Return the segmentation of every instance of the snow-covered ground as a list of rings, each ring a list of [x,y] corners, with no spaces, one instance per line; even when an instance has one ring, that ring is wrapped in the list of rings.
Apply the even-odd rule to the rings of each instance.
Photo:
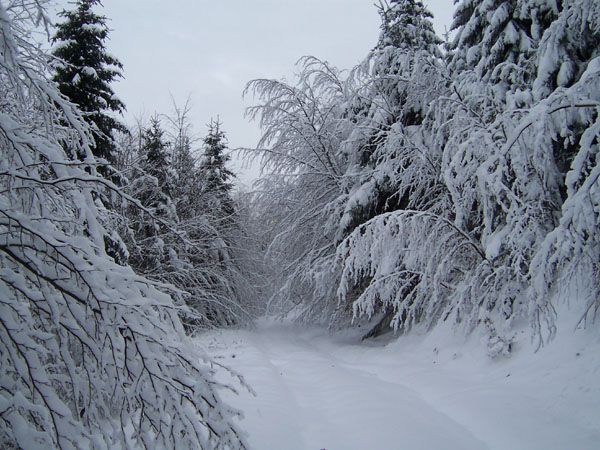
[[[461,342],[440,330],[425,336],[409,336],[388,342],[360,342],[356,335],[332,335],[321,329],[308,329],[262,321],[255,330],[218,330],[199,337],[199,342],[213,358],[239,372],[256,393],[254,397],[223,370],[219,375],[220,380],[236,385],[239,395],[223,394],[226,401],[244,412],[240,427],[246,431],[251,448],[262,450],[314,450],[425,449],[555,450],[599,449],[600,444],[600,345],[594,334],[586,331],[575,333],[571,330],[536,354],[528,345],[517,348],[512,358],[492,360],[486,357],[476,339]]]

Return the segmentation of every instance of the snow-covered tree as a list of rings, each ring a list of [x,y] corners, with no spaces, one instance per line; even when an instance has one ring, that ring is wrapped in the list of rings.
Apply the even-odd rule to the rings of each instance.
[[[464,0],[458,3],[451,29],[456,31],[456,35],[451,46],[453,50],[451,58],[454,72],[473,72],[477,79],[494,82],[499,91],[521,88],[530,84],[535,74],[534,59],[541,35],[551,22],[556,13],[557,6],[556,2],[517,0],[496,0],[490,1]]]
[[[199,139],[194,136],[190,120],[191,108],[191,101],[189,97],[181,108],[174,101],[172,113],[165,117],[168,124],[167,129],[168,140],[170,141],[170,165],[173,175],[172,198],[175,203],[176,210],[179,218],[184,221],[198,214],[195,203],[200,193],[202,183],[198,180],[196,155],[194,146]]]
[[[221,403],[209,361],[204,358],[187,339],[178,316],[179,309],[167,294],[161,293],[152,282],[115,263],[105,252],[103,236],[110,233],[103,207],[95,194],[102,186],[123,197],[118,188],[97,175],[91,131],[83,116],[47,79],[49,58],[28,40],[33,18],[48,23],[40,2],[13,1],[0,3],[0,96],[0,265],[0,445],[4,448],[219,448],[244,448],[232,421],[236,413]],[[71,160],[65,153],[64,144],[86,158],[84,163]]]
[[[352,106],[344,116],[352,130],[341,146],[350,163],[344,179],[349,187],[343,215],[339,223],[337,242],[342,241],[356,228],[368,234],[370,226],[385,226],[388,221],[368,222],[374,218],[392,211],[426,211],[432,216],[447,212],[447,193],[441,182],[441,150],[433,141],[438,132],[434,118],[440,97],[448,92],[448,83],[439,47],[441,40],[434,34],[430,13],[419,1],[398,1],[381,6],[382,32],[377,46],[363,63],[354,70],[354,98]],[[385,313],[374,329],[380,330],[383,324],[393,322],[395,327],[411,323],[401,310],[411,304],[415,288],[421,280],[425,287],[426,279],[414,271],[409,277],[399,277],[395,280],[401,288],[394,296],[384,290],[377,277],[360,269],[351,280],[344,271],[340,300],[345,309],[354,310],[355,318],[361,315],[374,316]],[[339,264],[377,264],[391,261],[378,254],[358,255],[359,249],[345,241],[338,253]],[[395,270],[398,274],[409,270],[402,260],[401,252]],[[391,221],[389,227],[397,227],[398,223]],[[426,233],[426,227],[414,229]],[[371,300],[366,299],[369,292]]]
[[[125,128],[114,115],[124,112],[125,106],[116,96],[110,84],[122,76],[122,65],[117,58],[109,54],[106,50],[105,42],[108,38],[109,30],[106,24],[106,17],[96,14],[93,10],[94,6],[101,5],[101,0],[78,0],[75,4],[75,9],[71,11],[63,10],[60,14],[64,21],[58,24],[53,40],[54,44],[53,55],[59,59],[53,63],[53,81],[57,82],[61,93],[78,106],[85,114],[85,120],[91,125],[94,139],[93,151],[94,155],[112,161],[115,151],[115,146],[112,135],[113,131],[124,131]],[[81,159],[83,155],[72,155]]]
[[[274,241],[269,248],[270,255],[282,255],[284,259],[277,264],[285,281],[276,297],[298,307],[304,317],[318,318],[336,326],[353,316],[351,305],[369,283],[369,277],[356,277],[338,302],[335,294],[343,264],[336,264],[336,248],[354,229],[377,215],[400,208],[425,209],[438,204],[438,198],[444,195],[440,186],[441,152],[432,151],[432,129],[424,124],[439,95],[448,89],[439,47],[442,41],[435,35],[430,19],[431,14],[420,1],[404,0],[381,5],[382,30],[378,44],[365,60],[347,76],[314,58],[306,58],[295,87],[278,81],[257,80],[250,85],[264,100],[262,105],[250,110],[253,117],[260,113],[264,134],[259,149],[265,171],[272,170],[260,186],[265,209],[270,211],[267,226],[273,228]],[[352,248],[347,248],[343,258],[353,258]],[[387,309],[387,302],[378,303],[378,309]]]
[[[266,101],[252,112],[260,112],[265,132],[261,157],[271,171],[260,186],[265,210],[282,211],[265,221],[274,237],[269,252],[284,255],[284,296],[295,297],[309,314],[341,318],[349,308],[356,318],[384,312],[393,328],[406,329],[419,324],[429,328],[441,320],[451,320],[467,334],[477,328],[487,330],[491,355],[510,351],[516,324],[528,318],[539,343],[554,332],[556,318],[552,301],[559,286],[576,275],[584,280],[590,300],[583,308],[582,321],[593,318],[598,308],[596,164],[598,140],[598,7],[590,1],[548,2],[533,0],[459,2],[454,20],[455,38],[446,59],[441,57],[428,12],[420,2],[407,0],[381,4],[382,32],[376,48],[348,79],[330,76],[334,71],[307,65],[297,87],[274,81],[254,82]],[[309,158],[312,142],[332,144],[323,148],[340,169]],[[321,286],[338,285],[340,303],[333,304]],[[316,127],[306,126],[314,111],[319,111]],[[307,216],[309,198],[315,209],[314,217]],[[328,258],[336,248],[338,266]],[[317,102],[304,92],[319,93]]]
[[[533,283],[529,293],[531,321],[536,329],[548,328],[554,332],[554,308],[550,299],[573,279],[578,280],[586,305],[576,305],[582,309],[581,323],[590,323],[595,320],[599,309],[600,275],[599,266],[600,254],[599,179],[600,169],[598,155],[600,135],[600,5],[595,1],[581,0],[562,3],[560,13],[542,35],[537,60],[537,76],[533,84],[533,98],[540,101],[529,110],[507,143],[507,147],[532,148],[535,155],[544,152],[550,163],[543,175],[557,184],[560,191],[559,201],[553,206],[555,228],[544,237],[528,269]]]
[[[229,194],[230,186],[227,181],[232,174],[225,166],[226,155],[222,154],[224,134],[219,130],[217,139],[211,139],[212,148],[208,149],[213,164],[195,160],[192,143],[196,141],[191,132],[189,101],[183,108],[176,107],[173,115],[153,118],[148,127],[142,126],[137,159],[131,169],[131,180],[126,189],[144,208],[129,207],[126,213],[129,223],[125,233],[129,250],[129,262],[137,272],[162,283],[169,283],[177,288],[181,297],[190,308],[184,319],[189,329],[246,324],[251,320],[246,306],[254,300],[253,290],[245,274],[245,265],[237,258],[243,245],[241,228],[235,217],[235,205]],[[216,184],[209,190],[207,179]],[[216,177],[224,173],[225,179]]]
[[[142,146],[140,150],[141,156],[140,167],[143,171],[156,179],[157,185],[162,193],[169,195],[172,190],[172,183],[170,169],[170,161],[168,148],[169,144],[165,139],[165,132],[162,128],[159,118],[155,116],[151,120],[150,126],[144,132],[142,138]]]
[[[478,239],[490,260],[491,275],[487,279],[504,288],[500,291],[495,287],[486,294],[486,307],[499,320],[527,316],[540,337],[543,329],[553,332],[555,324],[554,309],[550,301],[556,282],[540,266],[559,264],[548,255],[544,242],[558,233],[555,228],[564,218],[565,206],[578,198],[568,185],[579,155],[589,164],[590,137],[597,117],[594,89],[596,47],[598,40],[597,6],[584,1],[562,2],[522,1],[506,2],[460,2],[454,22],[459,25],[452,63],[456,110],[452,114],[453,124],[445,150],[445,182],[452,194],[458,225]],[[587,251],[593,251],[593,241],[586,241]]]
[[[338,150],[345,132],[339,118],[347,98],[347,91],[341,75],[335,68],[314,58],[306,58],[301,61],[301,71],[296,85],[274,80],[255,80],[248,85],[247,92],[260,96],[262,102],[249,110],[250,117],[258,119],[264,132],[257,149],[247,151],[262,162],[263,170],[272,173],[261,181],[256,199],[266,220],[265,228],[274,238],[267,251],[277,269],[275,278],[281,281],[273,298],[284,308],[296,304],[303,317],[327,322],[336,309],[335,282],[331,283],[335,257],[335,233],[340,215],[341,199],[344,189],[345,160]]]
[[[511,343],[511,322],[528,314],[526,292],[530,282],[528,264],[534,256],[537,242],[552,228],[551,204],[555,204],[558,191],[554,177],[543,172],[553,167],[547,151],[529,154],[516,146],[506,146],[507,131],[516,127],[522,115],[510,113],[512,106],[507,100],[520,94],[526,99],[524,78],[496,77],[494,70],[509,62],[515,68],[522,55],[518,47],[486,47],[486,43],[513,26],[505,14],[515,2],[465,2],[456,9],[455,24],[460,23],[449,74],[442,70],[434,71],[427,85],[440,87],[429,91],[432,107],[424,122],[402,127],[399,122],[380,147],[391,158],[381,160],[382,166],[396,167],[399,201],[393,211],[374,218],[353,232],[338,249],[338,257],[344,268],[339,294],[343,300],[348,298],[354,286],[368,280],[367,286],[353,303],[355,313],[373,315],[382,303],[393,311],[391,326],[406,328],[422,322],[428,328],[441,319],[454,321],[467,333],[480,326],[488,328],[491,353],[509,351]],[[420,71],[416,76],[426,81],[426,72]],[[535,55],[523,51],[529,63]]]
[[[430,20],[431,14],[420,2],[401,0],[380,8],[382,30],[378,45],[364,61],[353,71],[355,90],[353,102],[344,118],[352,123],[352,132],[342,148],[350,163],[348,182],[352,183],[351,192],[341,224],[342,234],[346,234],[356,226],[378,214],[406,204],[408,200],[406,189],[399,189],[399,182],[415,191],[419,189],[414,183],[418,182],[418,178],[409,181],[408,170],[415,167],[407,158],[432,159],[427,153],[431,147],[424,139],[423,121],[446,87],[442,72],[439,45],[441,41],[435,34]],[[410,196],[413,203],[421,200],[426,194],[413,192]],[[425,169],[432,169],[431,160]]]
[[[226,166],[231,157],[227,152],[227,138],[219,120],[209,123],[208,133],[204,138],[202,152],[196,171],[196,189],[197,195],[194,199],[194,208],[201,212],[201,216],[207,227],[196,229],[190,229],[190,233],[208,242],[203,255],[201,264],[207,268],[207,281],[206,290],[212,294],[211,300],[198,306],[212,322],[227,325],[244,323],[248,322],[250,306],[256,298],[248,276],[250,260],[247,251],[248,247],[244,241],[251,238],[241,221],[232,194],[234,173]]]
[[[231,181],[235,175],[227,168],[226,163],[232,158],[226,153],[227,145],[225,133],[223,132],[221,123],[217,120],[210,123],[208,133],[203,141],[204,145],[204,149],[199,168],[199,175],[202,181],[202,188],[207,198],[209,196],[214,198],[213,202],[215,207],[221,209],[224,215],[229,215],[233,213],[231,206],[231,191],[233,186]]]
[[[174,231],[179,221],[171,193],[173,186],[172,174],[169,165],[168,144],[163,137],[165,133],[158,118],[154,116],[149,127],[143,130],[138,166],[134,168],[131,182],[128,188],[129,194],[140,202],[144,209],[139,208],[134,205],[129,205],[130,228],[133,234],[132,241],[128,242],[130,258],[129,262],[135,270],[144,275],[168,283],[169,274],[177,270],[176,255],[172,249],[178,239],[177,235]]]
[[[433,15],[424,5],[421,0],[392,0],[388,3],[382,1],[379,6],[379,13],[382,20],[381,27],[381,32],[377,46],[378,48],[393,47],[408,50],[424,50],[432,54],[439,54],[438,46],[442,43],[441,39],[436,35],[432,22]]]

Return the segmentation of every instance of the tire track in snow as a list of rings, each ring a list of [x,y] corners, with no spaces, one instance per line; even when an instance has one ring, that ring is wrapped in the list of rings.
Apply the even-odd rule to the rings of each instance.
[[[272,327],[255,332],[233,331],[228,337],[237,336],[239,341],[227,343],[228,332],[221,332],[221,344],[225,349],[226,363],[244,375],[246,380],[257,392],[256,399],[246,395],[226,398],[232,405],[245,411],[247,417],[240,425],[250,433],[249,442],[257,449],[321,449],[332,450],[395,449],[487,449],[486,445],[449,417],[437,411],[410,388],[401,384],[382,380],[375,375],[359,368],[355,363],[347,365],[331,353],[332,345],[326,351],[320,340],[303,331],[284,328]]]
[[[246,330],[219,330],[200,337],[200,343],[212,357],[239,373],[255,392],[256,397],[242,387],[237,380],[224,370],[217,370],[217,379],[236,388],[237,394],[224,390],[221,394],[224,401],[243,412],[244,417],[238,426],[250,434],[249,441],[253,450],[266,449],[271,448],[265,442],[256,438],[265,435],[272,442],[286,443],[281,449],[302,450],[307,448],[302,438],[301,421],[299,415],[300,408],[292,393],[280,377],[278,369],[255,342],[254,333]],[[287,404],[286,408],[280,407]]]

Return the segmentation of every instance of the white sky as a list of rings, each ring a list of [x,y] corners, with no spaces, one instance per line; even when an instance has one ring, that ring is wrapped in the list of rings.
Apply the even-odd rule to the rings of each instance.
[[[151,117],[155,112],[168,113],[172,111],[171,95],[180,106],[190,95],[193,107],[192,116],[195,134],[204,135],[211,118],[219,116],[229,141],[230,148],[255,146],[259,136],[258,126],[244,118],[244,109],[252,103],[252,98],[242,100],[242,92],[247,82],[256,78],[293,79],[294,64],[302,56],[311,55],[327,61],[340,68],[349,69],[362,60],[377,41],[380,21],[375,4],[377,0],[172,0],[102,0],[104,7],[96,11],[108,17],[111,30],[108,48],[124,65],[124,78],[112,87],[127,107],[126,122],[133,123],[133,117]],[[449,25],[454,8],[452,0],[424,0],[436,17],[434,23],[439,34]],[[72,9],[67,0],[57,0],[60,7]]]

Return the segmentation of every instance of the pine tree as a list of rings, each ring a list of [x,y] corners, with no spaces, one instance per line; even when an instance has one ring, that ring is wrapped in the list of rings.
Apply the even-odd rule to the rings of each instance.
[[[419,0],[395,0],[388,4],[381,4],[379,10],[381,18],[381,34],[377,46],[356,72],[358,92],[362,108],[358,115],[352,113],[347,116],[355,125],[350,139],[353,143],[346,148],[351,163],[351,172],[360,174],[351,189],[355,195],[350,196],[341,225],[340,235],[344,236],[356,226],[381,213],[409,205],[409,197],[413,207],[419,203],[423,194],[419,179],[408,173],[416,164],[420,166],[419,159],[427,152],[422,138],[423,134],[417,127],[422,127],[425,117],[445,87],[441,75],[441,53],[439,47],[442,42],[433,30],[432,15]],[[430,174],[431,168],[429,164],[421,168],[423,175]],[[419,177],[429,181],[436,175]]]
[[[159,119],[155,116],[151,120],[150,126],[142,131],[141,146],[139,150],[139,167],[135,168],[129,188],[130,195],[139,200],[145,211],[134,207],[130,208],[130,227],[133,231],[133,240],[130,244],[130,262],[136,271],[152,278],[162,281],[168,281],[168,273],[172,273],[177,257],[176,252],[170,250],[177,238],[172,231],[177,227],[178,219],[174,203],[171,196],[173,182],[168,153],[168,144],[165,140],[163,130]]]
[[[57,30],[53,38],[55,44],[52,54],[60,60],[55,63],[53,81],[57,82],[60,92],[83,111],[88,122],[92,127],[95,144],[92,149],[95,156],[100,157],[112,162],[115,150],[112,134],[113,130],[125,131],[125,127],[116,119],[113,113],[122,113],[126,107],[116,96],[110,84],[122,76],[122,65],[117,59],[106,52],[105,42],[108,38],[109,30],[106,24],[106,17],[93,13],[93,7],[101,4],[101,0],[78,0],[75,9],[71,11],[63,10],[60,14],[65,20],[57,26]],[[81,159],[84,155],[79,154],[72,156]]]
[[[385,3],[381,3],[379,7],[379,13],[382,20],[381,27],[381,32],[377,46],[380,49],[390,46],[397,48],[409,50],[425,50],[432,54],[440,55],[439,46],[443,42],[436,34],[431,21],[433,15],[424,5],[420,0],[391,0],[390,4]]]
[[[141,167],[144,172],[156,178],[159,188],[165,195],[169,195],[171,190],[169,172],[170,163],[169,158],[168,144],[165,140],[165,133],[161,126],[158,116],[156,116],[151,119],[150,127],[145,130],[142,137],[143,142],[140,151],[142,160]]]
[[[225,166],[231,157],[224,152],[227,148],[227,143],[225,134],[221,128],[221,124],[218,120],[210,122],[208,135],[204,139],[204,151],[198,172],[199,176],[202,181],[202,190],[204,199],[210,203],[208,205],[213,211],[218,210],[218,215],[231,215],[233,211],[231,196],[233,173]]]

